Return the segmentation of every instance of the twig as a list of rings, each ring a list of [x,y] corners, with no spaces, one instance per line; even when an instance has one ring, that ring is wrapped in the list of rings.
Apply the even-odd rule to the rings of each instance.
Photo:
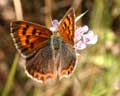
[[[14,8],[15,6],[16,19],[19,20],[23,20],[22,7],[20,1],[21,0],[13,0]]]
[[[8,96],[8,94],[12,85],[15,73],[16,69],[16,67],[18,60],[18,55],[17,53],[13,62],[12,67],[9,74],[8,79],[5,86],[3,90],[2,96]]]
[[[45,11],[46,15],[45,20],[45,25],[48,27],[52,26],[51,25],[52,18],[51,20],[52,14],[52,0],[45,0]]]

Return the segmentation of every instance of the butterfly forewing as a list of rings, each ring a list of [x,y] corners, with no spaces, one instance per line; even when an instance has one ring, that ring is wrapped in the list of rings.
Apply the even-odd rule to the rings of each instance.
[[[16,22],[12,22],[11,25],[11,34],[13,38],[15,45],[20,53],[24,55],[25,57],[29,57],[30,56],[34,53],[36,52],[36,50],[45,46],[46,46],[49,41],[50,37],[51,37],[52,33],[50,30],[43,26],[36,24],[24,21],[14,21]]]
[[[75,17],[74,14],[75,16],[74,11],[74,9],[72,8],[71,7],[60,22],[59,27],[59,32],[62,37],[63,37],[64,41],[64,42],[69,43],[73,45],[74,43],[74,38],[75,24],[75,19],[74,21]]]

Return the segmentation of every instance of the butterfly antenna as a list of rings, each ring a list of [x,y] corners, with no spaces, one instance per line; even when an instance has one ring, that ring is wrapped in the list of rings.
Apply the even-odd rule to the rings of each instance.
[[[85,15],[88,11],[89,10],[86,11],[78,16],[76,17],[75,22],[76,24],[77,22],[77,21]]]

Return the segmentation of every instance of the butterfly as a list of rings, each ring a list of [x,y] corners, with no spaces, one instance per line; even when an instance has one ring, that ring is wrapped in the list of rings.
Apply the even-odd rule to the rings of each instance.
[[[75,69],[76,61],[76,55],[74,47],[74,41],[75,23],[75,16],[74,9],[72,8],[70,8],[66,13],[64,17],[60,20],[58,27],[58,30],[55,32],[53,32],[49,29],[44,26],[37,24],[25,21],[17,21],[11,22],[10,29],[11,27],[11,34],[14,44],[16,48],[20,54],[25,60],[25,73],[32,79],[41,83],[48,81],[50,79],[56,79],[57,77],[61,78],[70,76],[71,72],[72,74],[74,69]]]

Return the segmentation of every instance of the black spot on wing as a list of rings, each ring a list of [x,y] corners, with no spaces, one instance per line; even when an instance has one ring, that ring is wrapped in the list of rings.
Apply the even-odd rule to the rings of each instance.
[[[34,43],[31,43],[30,46],[31,49],[35,48],[34,47]]]
[[[35,27],[32,31],[32,35],[35,35],[36,31]]]

